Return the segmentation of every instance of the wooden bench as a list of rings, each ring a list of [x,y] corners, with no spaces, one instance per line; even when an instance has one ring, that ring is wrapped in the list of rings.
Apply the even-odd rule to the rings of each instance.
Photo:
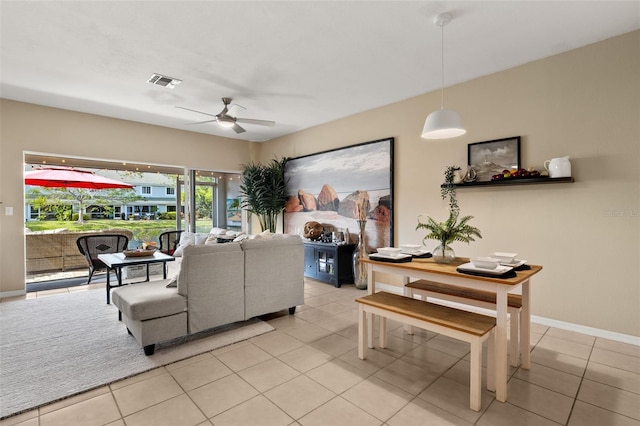
[[[405,284],[405,296],[412,297],[417,294],[426,298],[432,298],[474,306],[482,308],[495,310],[496,300],[496,294],[492,292],[488,291],[466,288],[424,280],[419,280]],[[522,308],[522,296],[518,294],[509,293],[507,303],[510,322],[509,356],[510,364],[514,367],[518,367],[520,360],[520,354],[530,350],[528,347],[521,347],[520,332],[520,315]],[[526,344],[523,339],[522,344]]]
[[[369,330],[374,324],[368,324],[367,314],[380,315],[380,329],[379,344],[381,348],[386,348],[386,318],[391,319],[431,331],[469,343],[471,347],[470,362],[470,409],[480,411],[481,404],[482,343],[488,339],[487,378],[487,388],[495,391],[494,345],[495,335],[494,331],[496,323],[495,318],[480,314],[431,303],[399,295],[383,292],[378,292],[355,300],[359,305],[358,322],[358,357],[366,360],[366,347],[373,348],[373,341],[366,342]]]

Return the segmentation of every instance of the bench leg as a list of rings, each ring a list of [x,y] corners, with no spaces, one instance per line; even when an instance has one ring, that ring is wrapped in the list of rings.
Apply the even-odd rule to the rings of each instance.
[[[520,313],[519,312],[515,313],[510,313],[510,332],[509,353],[510,362],[511,366],[516,367],[519,365],[520,359],[519,331],[520,323],[519,319]]]
[[[522,296],[523,304],[520,316],[520,351],[522,368],[529,370],[530,368],[530,306],[529,283],[528,281],[522,284]]]
[[[496,387],[495,386],[495,330],[492,330],[490,335],[488,339],[487,362],[487,390],[495,392]]]
[[[470,408],[475,411],[479,411],[481,407],[481,378],[482,366],[481,362],[482,358],[482,344],[480,339],[476,339],[471,343],[470,364]]]
[[[367,328],[366,326],[367,333],[368,345],[367,343],[368,348],[374,348],[374,327],[375,315],[371,313],[367,313]]]
[[[382,348],[386,348],[387,346],[386,340],[387,326],[386,317],[380,316],[379,317],[379,347]]]
[[[358,311],[358,357],[362,360],[366,359],[367,342],[368,330],[367,317],[367,313],[365,312],[362,304],[359,304]]]
[[[414,298],[413,290],[411,288],[407,287],[405,286],[407,285],[409,281],[407,277],[404,277],[403,281],[407,281],[405,282],[404,283],[403,292],[404,296],[412,298]],[[414,334],[413,330],[413,326],[408,324],[404,324],[404,330],[408,335],[412,335]]]

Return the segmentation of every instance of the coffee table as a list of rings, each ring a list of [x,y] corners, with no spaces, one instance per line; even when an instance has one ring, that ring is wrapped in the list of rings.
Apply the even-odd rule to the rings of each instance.
[[[139,257],[126,257],[124,253],[99,254],[97,258],[107,266],[107,281],[106,286],[107,304],[110,304],[110,292],[111,288],[127,285],[122,283],[122,268],[127,266],[142,265],[147,265],[146,272],[146,280],[143,282],[147,282],[150,280],[149,271],[149,264],[160,263],[164,265],[168,262],[175,261],[174,257],[157,251],[152,254],[154,255]],[[110,278],[110,271],[115,271],[118,278],[118,285],[111,285]],[[166,267],[163,267],[163,279],[166,279]]]

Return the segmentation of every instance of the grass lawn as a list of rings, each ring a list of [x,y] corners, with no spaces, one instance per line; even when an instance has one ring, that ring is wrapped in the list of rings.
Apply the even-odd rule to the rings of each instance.
[[[32,231],[42,231],[59,229],[63,228],[72,231],[90,231],[110,229],[125,229],[133,231],[133,240],[142,241],[156,241],[161,232],[177,229],[176,228],[175,220],[123,220],[95,219],[93,220],[86,220],[83,224],[73,221],[26,221],[25,226]],[[199,232],[207,232],[212,228],[211,219],[202,219],[197,221],[197,228]]]

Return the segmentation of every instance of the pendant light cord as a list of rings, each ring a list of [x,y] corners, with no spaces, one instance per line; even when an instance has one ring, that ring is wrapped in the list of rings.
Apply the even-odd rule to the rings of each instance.
[[[441,28],[441,110],[445,109],[444,108],[443,106],[444,104],[444,27],[445,23],[441,22],[440,24]]]

